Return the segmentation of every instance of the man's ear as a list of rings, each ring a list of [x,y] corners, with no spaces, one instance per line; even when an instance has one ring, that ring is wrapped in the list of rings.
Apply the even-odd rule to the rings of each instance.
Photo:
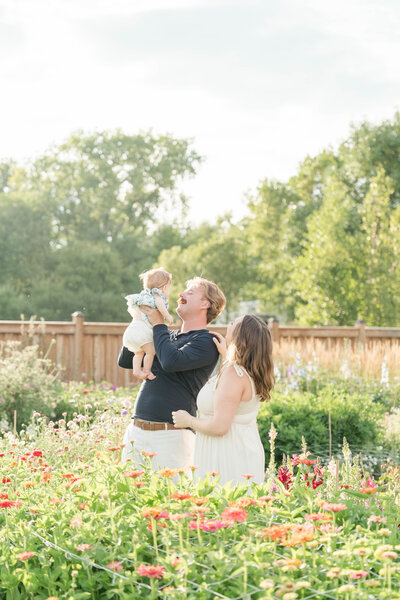
[[[209,300],[205,299],[203,299],[201,303],[201,308],[204,309],[208,310],[209,309],[211,305]]]

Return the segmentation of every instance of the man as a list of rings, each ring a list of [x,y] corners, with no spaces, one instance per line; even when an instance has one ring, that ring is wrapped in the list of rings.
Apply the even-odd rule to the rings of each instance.
[[[221,313],[226,303],[225,296],[215,283],[199,277],[188,281],[185,291],[179,295],[177,312],[182,320],[181,330],[169,331],[160,312],[149,307],[143,307],[153,327],[153,334],[156,353],[152,368],[155,380],[144,380],[136,400],[134,414],[124,437],[123,460],[132,459],[138,464],[144,461],[143,452],[157,453],[152,462],[154,466],[172,468],[186,468],[193,464],[195,434],[189,429],[176,429],[173,424],[171,411],[183,409],[196,417],[196,399],[198,393],[210,376],[218,359],[218,350],[206,326]],[[120,366],[128,366],[119,360]]]

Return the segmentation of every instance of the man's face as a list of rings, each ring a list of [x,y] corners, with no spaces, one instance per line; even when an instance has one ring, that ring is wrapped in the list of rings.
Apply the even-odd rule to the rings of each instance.
[[[203,288],[200,286],[192,285],[179,295],[178,302],[178,306],[176,311],[180,317],[184,320],[189,318],[198,317],[202,312],[206,312],[209,307],[209,302],[205,297]]]

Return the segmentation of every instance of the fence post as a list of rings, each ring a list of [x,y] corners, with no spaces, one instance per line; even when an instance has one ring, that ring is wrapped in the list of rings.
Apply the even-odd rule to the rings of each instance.
[[[355,323],[355,327],[358,328],[358,342],[362,344],[364,347],[366,340],[366,331],[365,326],[366,328],[365,321],[363,320],[357,320]]]
[[[75,327],[74,338],[74,345],[73,368],[73,379],[76,381],[80,381],[82,376],[83,343],[84,315],[84,314],[80,312],[75,312],[71,314],[72,318],[72,321]]]
[[[280,338],[279,325],[279,320],[275,318],[270,318],[268,322],[268,324],[270,329],[273,342],[278,343]]]

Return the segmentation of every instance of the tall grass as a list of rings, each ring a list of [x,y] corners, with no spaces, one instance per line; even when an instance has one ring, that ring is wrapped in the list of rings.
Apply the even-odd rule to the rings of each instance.
[[[381,379],[383,362],[385,364],[391,380],[400,376],[400,341],[386,340],[369,340],[364,344],[353,344],[348,340],[339,339],[336,341],[330,337],[326,340],[307,338],[286,340],[282,338],[274,347],[275,361],[280,367],[293,363],[293,357],[299,355],[303,362],[317,362],[321,368],[338,375],[347,368],[354,375],[366,378]]]

